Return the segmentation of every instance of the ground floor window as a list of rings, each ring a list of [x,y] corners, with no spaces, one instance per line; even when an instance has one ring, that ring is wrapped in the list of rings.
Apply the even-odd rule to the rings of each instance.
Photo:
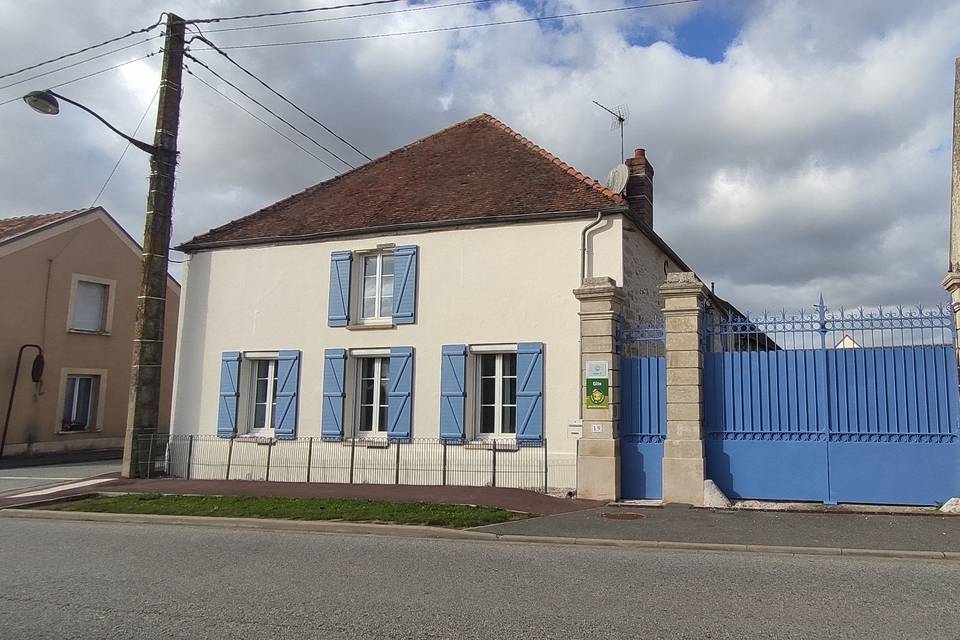
[[[277,359],[258,359],[251,361],[251,372],[250,407],[248,423],[248,431],[252,434],[268,434],[274,430],[273,422],[277,388]]]
[[[94,375],[68,375],[65,384],[64,403],[61,422],[61,430],[68,432],[92,430],[96,427],[97,405],[99,396],[100,376]]]
[[[483,353],[478,355],[478,369],[477,376],[479,388],[478,397],[478,432],[481,437],[513,437],[516,433],[516,422],[517,358],[516,353]]]
[[[388,357],[364,357],[358,359],[358,397],[357,428],[358,434],[362,437],[376,436],[387,432],[388,392],[387,393],[390,361]]]

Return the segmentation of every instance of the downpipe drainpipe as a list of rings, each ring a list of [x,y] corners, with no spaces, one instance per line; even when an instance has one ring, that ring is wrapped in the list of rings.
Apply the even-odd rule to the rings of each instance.
[[[583,228],[581,235],[581,258],[580,281],[580,285],[582,285],[585,279],[586,273],[587,251],[587,233],[601,223],[603,214],[602,212],[598,212],[596,219]]]

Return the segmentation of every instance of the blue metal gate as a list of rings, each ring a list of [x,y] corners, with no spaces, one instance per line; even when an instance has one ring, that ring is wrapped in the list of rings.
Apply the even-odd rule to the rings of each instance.
[[[666,363],[664,355],[665,330],[663,323],[652,325],[628,326],[621,331],[619,338],[621,357],[621,412],[620,421],[621,497],[625,499],[660,499],[662,495],[662,463],[666,426]]]
[[[813,314],[766,316],[753,319],[708,319],[705,332],[704,397],[707,474],[727,495],[739,498],[901,504],[936,504],[960,493],[960,442],[956,348],[953,313],[947,308],[845,313],[829,314],[821,301]]]

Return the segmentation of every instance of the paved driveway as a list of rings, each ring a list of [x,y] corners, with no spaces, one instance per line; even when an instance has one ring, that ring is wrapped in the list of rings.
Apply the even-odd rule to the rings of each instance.
[[[0,469],[0,499],[13,497],[20,494],[46,490],[53,487],[69,485],[96,476],[120,472],[121,460],[108,460],[103,461]]]

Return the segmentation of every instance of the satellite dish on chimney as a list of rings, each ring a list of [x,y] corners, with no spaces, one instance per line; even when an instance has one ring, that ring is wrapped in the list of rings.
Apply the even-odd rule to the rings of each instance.
[[[615,193],[620,194],[622,193],[626,186],[629,175],[628,167],[622,163],[612,169],[607,177],[606,184],[607,188]]]

